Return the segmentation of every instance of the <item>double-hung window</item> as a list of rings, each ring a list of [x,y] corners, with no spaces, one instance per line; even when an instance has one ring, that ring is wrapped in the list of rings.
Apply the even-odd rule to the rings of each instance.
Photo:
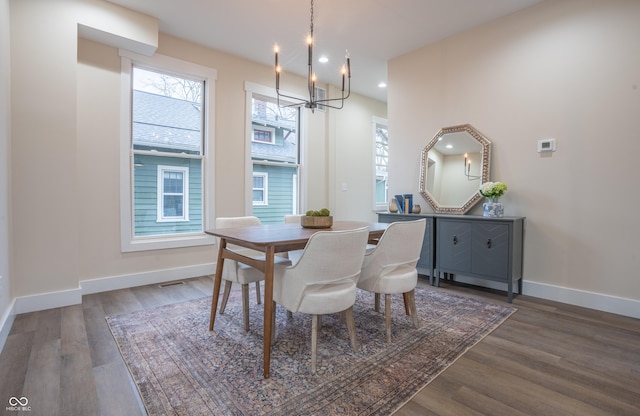
[[[388,194],[388,129],[387,120],[376,117],[374,117],[372,123],[373,127],[374,151],[374,209],[378,211],[387,209],[389,199]]]
[[[259,217],[262,223],[282,223],[286,214],[297,214],[299,210],[300,180],[300,109],[296,107],[279,107],[271,89],[246,82],[247,96],[247,110],[250,115],[247,130],[250,134],[250,141],[252,174],[252,215]]]
[[[123,90],[123,125],[121,145],[121,218],[122,252],[210,244],[214,240],[203,232],[208,226],[208,212],[212,209],[213,159],[210,151],[213,147],[212,100],[216,74],[215,70],[160,55],[147,57],[121,50]]]
[[[184,167],[166,166],[158,165],[157,203],[158,201],[157,218],[157,222],[166,222],[189,221],[189,167]]]

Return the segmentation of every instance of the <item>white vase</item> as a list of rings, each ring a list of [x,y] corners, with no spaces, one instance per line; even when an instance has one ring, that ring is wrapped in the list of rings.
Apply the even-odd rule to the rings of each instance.
[[[498,202],[500,198],[488,198],[487,202],[483,203],[483,216],[491,218],[502,218],[504,215],[504,208],[502,203]]]
[[[398,207],[395,198],[392,198],[389,203],[389,212],[393,213],[397,213],[398,211]]]

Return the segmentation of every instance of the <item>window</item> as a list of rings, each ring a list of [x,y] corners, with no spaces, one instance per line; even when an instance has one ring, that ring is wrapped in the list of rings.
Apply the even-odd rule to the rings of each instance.
[[[121,168],[121,219],[122,251],[132,251],[189,246],[214,243],[214,239],[203,232],[207,227],[207,209],[211,207],[213,177],[212,156],[205,150],[213,149],[211,127],[209,117],[212,113],[210,108],[216,74],[215,70],[160,55],[146,57],[121,50],[122,66],[123,121]]]
[[[373,118],[373,134],[375,143],[374,166],[374,210],[383,210],[387,209],[388,201],[388,133],[387,120],[375,117]]]
[[[250,148],[252,188],[252,215],[259,217],[262,223],[283,223],[285,214],[298,214],[299,201],[300,143],[299,129],[300,109],[296,107],[279,107],[275,98],[271,96],[273,89],[247,83],[247,109],[251,117],[246,129],[250,134]],[[266,140],[266,133],[261,132],[270,132],[271,141]]]
[[[189,168],[180,168],[165,166],[158,166],[158,187],[159,191],[157,200],[158,204],[158,215],[157,222],[170,221],[189,221],[189,181],[186,180],[189,178]]]
[[[267,198],[268,194],[268,173],[254,172],[253,175],[253,205],[268,205],[268,200]]]
[[[275,129],[268,127],[261,127],[253,126],[253,135],[252,140],[255,142],[266,143],[271,144],[275,144]]]

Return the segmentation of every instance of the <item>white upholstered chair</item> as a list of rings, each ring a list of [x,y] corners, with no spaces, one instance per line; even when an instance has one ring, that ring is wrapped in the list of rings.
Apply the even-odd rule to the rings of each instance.
[[[229,259],[225,259],[222,275],[222,278],[225,282],[223,297],[220,307],[220,314],[224,313],[233,282],[241,284],[242,292],[243,322],[245,331],[249,331],[249,284],[255,282],[257,303],[261,305],[260,285],[260,281],[264,280],[264,273],[248,265]],[[216,219],[216,228],[226,228],[261,225],[261,221],[256,216],[247,216],[243,217],[220,217]],[[260,258],[264,259],[264,253],[257,251],[241,247],[228,244],[226,248],[244,255],[255,258]],[[276,256],[275,261],[278,263],[290,264],[290,260]]]
[[[367,251],[363,262],[361,275],[357,283],[358,288],[375,293],[375,310],[379,310],[380,293],[385,295],[385,318],[387,342],[391,342],[391,294],[403,293],[406,314],[410,315],[416,327],[420,327],[415,304],[414,290],[417,284],[418,275],[416,265],[419,258],[425,232],[426,219],[395,222],[389,225],[375,247]]]
[[[316,373],[317,334],[320,316],[325,314],[342,313],[347,326],[353,351],[357,353],[358,345],[353,315],[353,308],[357,291],[356,284],[359,277],[369,232],[367,227],[345,231],[319,231],[311,236],[298,262],[290,266],[276,265],[274,271],[274,287],[273,296],[274,302],[281,305],[289,311],[312,314],[311,372]],[[275,303],[274,305],[273,325],[275,329]]]
[[[290,214],[284,216],[284,220],[285,224],[301,224],[301,215]],[[287,257],[291,260],[292,264],[296,264],[304,250],[295,250],[287,252]]]

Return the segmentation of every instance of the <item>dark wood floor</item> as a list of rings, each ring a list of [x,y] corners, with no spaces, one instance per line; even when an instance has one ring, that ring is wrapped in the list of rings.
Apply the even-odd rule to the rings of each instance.
[[[492,415],[640,415],[640,320],[523,296],[516,296],[513,303],[519,310],[501,326],[469,351],[406,404],[396,415]],[[208,277],[185,280],[183,284],[165,287],[154,285],[83,296],[83,304],[17,316],[0,358],[0,409],[8,415],[27,414],[6,409],[10,397],[28,397],[31,415],[61,416],[90,415],[145,415],[144,409],[104,318],[108,315],[138,310],[210,295],[213,281]],[[450,291],[505,304],[506,294],[445,282],[439,290]]]

